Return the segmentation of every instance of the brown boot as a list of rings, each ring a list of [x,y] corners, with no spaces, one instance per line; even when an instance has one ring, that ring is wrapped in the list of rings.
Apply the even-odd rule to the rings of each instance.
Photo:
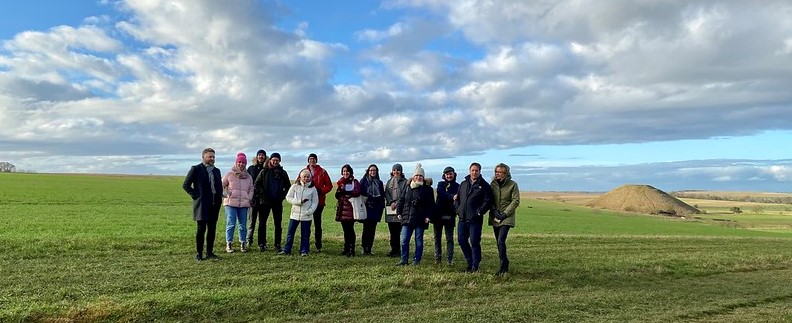
[[[232,243],[231,242],[227,242],[225,250],[228,253],[233,253],[234,251],[232,247]]]

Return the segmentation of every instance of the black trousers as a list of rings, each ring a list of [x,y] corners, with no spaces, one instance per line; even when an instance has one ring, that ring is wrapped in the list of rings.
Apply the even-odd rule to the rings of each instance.
[[[321,250],[323,246],[322,241],[322,213],[325,205],[319,205],[313,214],[313,220],[315,239],[315,245],[317,250]]]
[[[353,250],[356,238],[354,227],[355,221],[345,221],[341,223],[343,231],[345,249]]]
[[[250,219],[250,223],[248,227],[247,236],[247,244],[252,247],[254,240],[253,238],[255,234],[257,219],[259,223],[266,221],[266,217],[261,210],[263,210],[262,206],[257,204],[258,205],[253,206],[249,217]]]
[[[502,226],[498,227],[493,227],[499,255],[499,260],[502,262],[508,262],[506,243],[507,237],[508,237],[508,233],[511,227],[507,226]]]
[[[200,255],[203,253],[204,247],[204,242],[206,242],[206,254],[212,254],[215,240],[217,219],[213,221],[197,221],[197,227],[195,239],[196,243],[196,253]]]
[[[280,248],[282,239],[282,222],[283,206],[281,202],[276,204],[266,204],[262,205],[262,217],[259,221],[258,226],[258,246],[267,245],[266,234],[266,224],[270,211],[272,212],[275,238],[274,239],[274,244],[275,248]]]
[[[400,222],[388,222],[388,226],[390,235],[390,244],[391,252],[394,253],[400,254],[401,250],[401,241],[400,243],[401,228],[402,226]]]
[[[442,260],[442,238],[443,232],[445,232],[446,238],[446,258],[449,263],[453,261],[454,249],[454,232],[455,224],[454,218],[450,220],[444,220],[440,222],[433,223],[434,235],[435,260]]]
[[[375,237],[377,222],[375,221],[363,221],[363,227],[361,247],[362,247],[364,252],[366,251],[370,251],[373,247]]]

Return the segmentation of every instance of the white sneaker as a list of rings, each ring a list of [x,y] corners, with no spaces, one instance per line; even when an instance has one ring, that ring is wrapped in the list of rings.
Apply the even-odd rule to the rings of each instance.
[[[227,243],[225,250],[228,253],[232,253],[235,251],[232,248],[232,243]]]

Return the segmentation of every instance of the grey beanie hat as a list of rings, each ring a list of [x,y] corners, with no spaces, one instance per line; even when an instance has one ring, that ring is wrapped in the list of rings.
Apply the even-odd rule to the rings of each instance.
[[[402,165],[397,163],[393,165],[392,170],[397,170],[403,173],[403,169]]]

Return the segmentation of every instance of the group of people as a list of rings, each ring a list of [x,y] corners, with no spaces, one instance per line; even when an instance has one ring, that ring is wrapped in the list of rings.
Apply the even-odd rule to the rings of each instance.
[[[239,234],[239,252],[247,252],[255,240],[260,251],[267,251],[266,224],[271,212],[274,225],[274,250],[283,255],[291,255],[296,231],[300,228],[299,254],[306,257],[310,251],[311,227],[313,223],[315,251],[322,252],[322,215],[326,202],[326,196],[335,188],[336,207],[334,219],[342,225],[344,245],[341,255],[352,257],[357,254],[356,245],[355,223],[363,222],[361,242],[362,255],[372,255],[377,224],[384,218],[390,233],[390,257],[399,257],[398,266],[410,265],[410,243],[414,235],[415,247],[411,263],[418,266],[422,260],[424,231],[432,224],[434,231],[435,263],[454,263],[454,228],[456,227],[457,241],[467,263],[466,272],[478,272],[481,259],[481,237],[485,217],[493,228],[498,250],[500,265],[497,275],[505,274],[510,269],[505,245],[509,230],[515,226],[515,214],[520,202],[519,187],[511,178],[510,167],[502,163],[495,166],[493,180],[488,183],[481,175],[481,164],[473,162],[468,168],[469,174],[458,184],[456,170],[451,166],[444,168],[442,178],[434,189],[432,179],[426,177],[421,164],[417,164],[410,177],[406,178],[401,164],[392,165],[389,179],[384,184],[376,164],[369,165],[365,173],[359,180],[355,177],[353,168],[348,164],[341,167],[340,178],[333,184],[327,171],[318,164],[318,156],[312,153],[308,157],[306,167],[301,170],[293,184],[281,163],[281,154],[273,153],[268,157],[265,150],[258,150],[253,164],[246,168],[248,159],[244,153],[238,153],[231,171],[223,175],[215,165],[215,151],[209,147],[202,151],[202,162],[191,167],[183,183],[183,189],[193,198],[193,217],[196,222],[196,260],[219,259],[213,250],[216,227],[221,206],[226,205],[226,252],[235,252],[233,238],[237,227]],[[281,246],[283,205],[284,199],[291,206],[285,243]],[[446,248],[443,254],[443,234]],[[248,209],[251,214],[248,227]]]

